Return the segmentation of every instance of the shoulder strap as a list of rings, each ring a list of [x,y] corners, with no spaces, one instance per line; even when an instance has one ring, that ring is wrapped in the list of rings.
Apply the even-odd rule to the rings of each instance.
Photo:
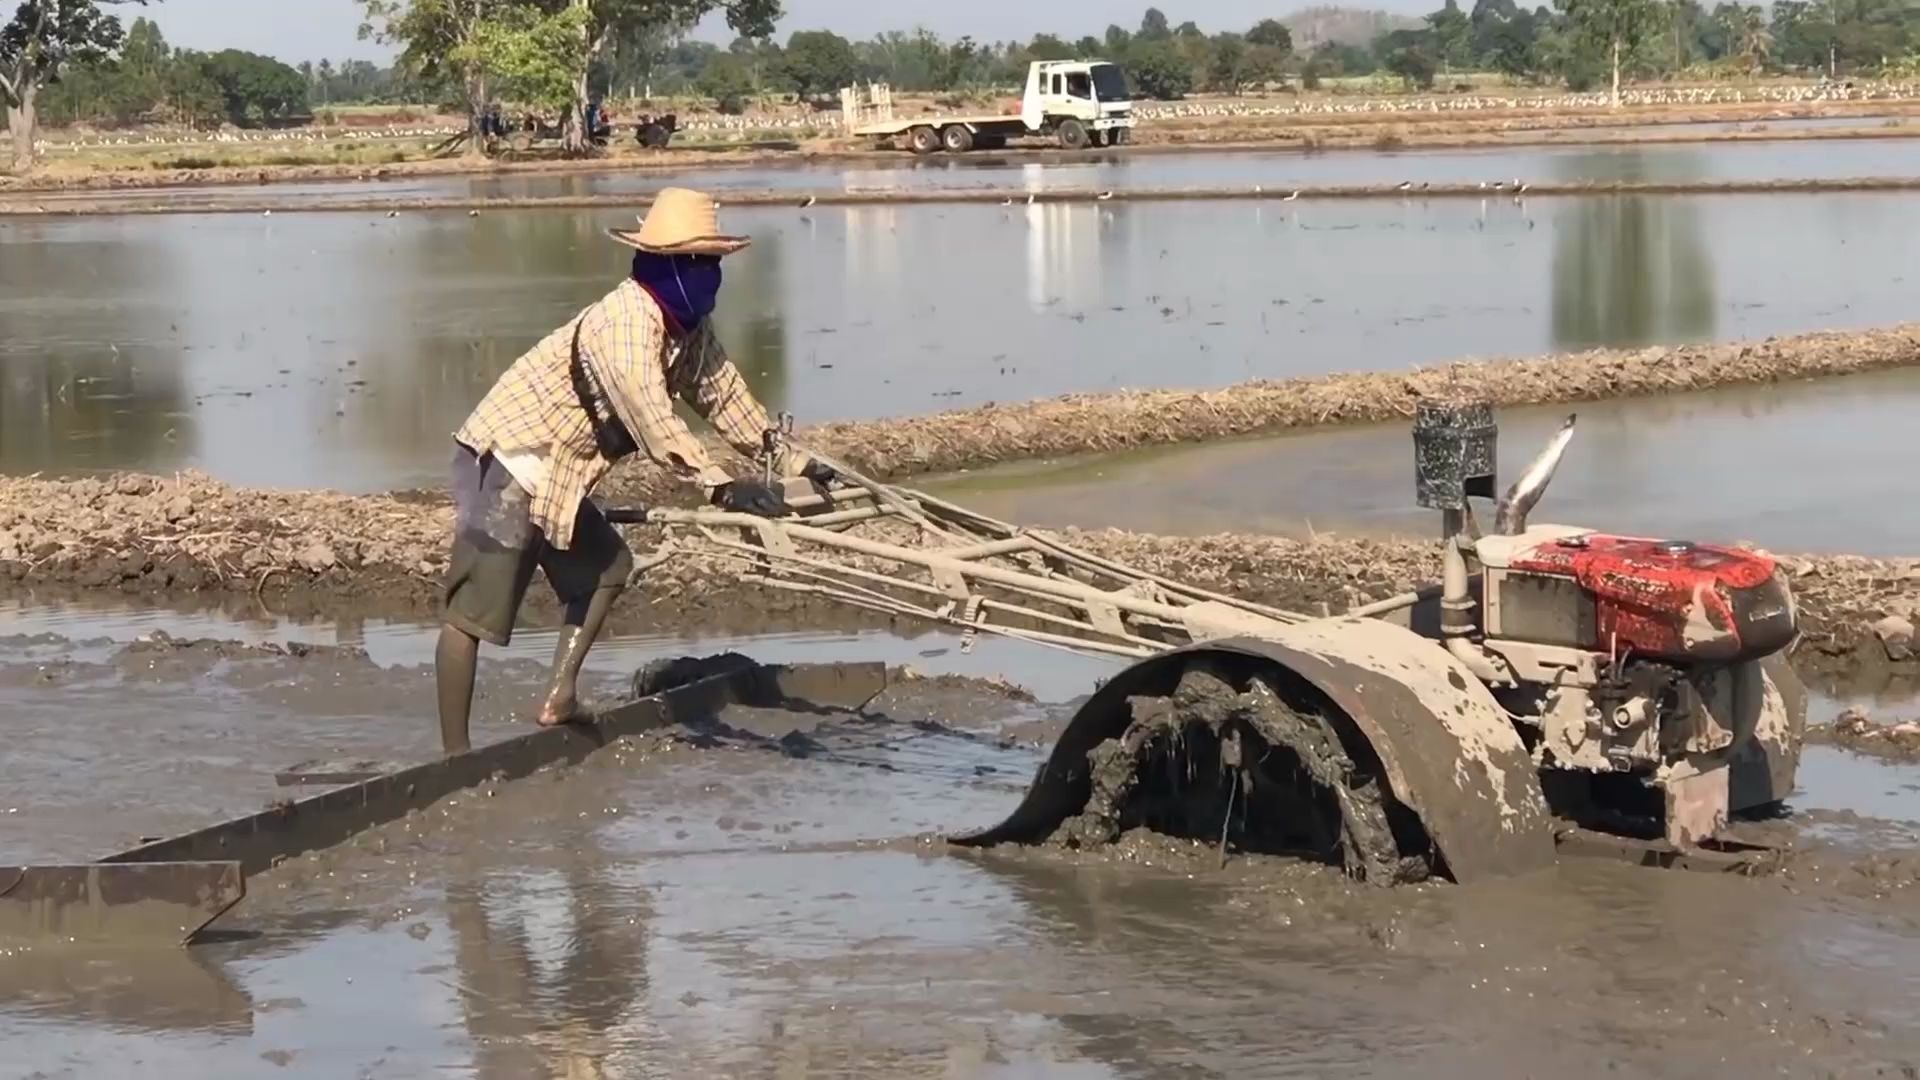
[[[637,451],[639,446],[612,406],[611,400],[599,378],[582,354],[580,344],[585,318],[584,312],[575,322],[570,359],[570,376],[577,400],[587,415],[600,453],[609,461],[616,461]]]

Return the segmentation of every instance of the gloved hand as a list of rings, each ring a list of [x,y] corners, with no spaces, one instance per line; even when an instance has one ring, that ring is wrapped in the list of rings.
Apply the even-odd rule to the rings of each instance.
[[[770,518],[784,516],[790,511],[781,494],[763,481],[749,477],[736,479],[715,488],[711,498],[713,504],[728,511],[746,513]]]
[[[823,489],[828,487],[835,481],[839,479],[839,474],[830,466],[816,459],[810,459],[798,475]]]

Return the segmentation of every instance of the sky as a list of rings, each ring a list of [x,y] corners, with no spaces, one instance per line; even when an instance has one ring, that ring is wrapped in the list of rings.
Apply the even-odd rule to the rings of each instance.
[[[170,43],[199,50],[234,48],[274,56],[290,63],[325,58],[385,61],[392,52],[376,43],[357,39],[363,10],[357,0],[155,0],[143,10],[127,4],[121,11],[126,20],[142,14],[156,22]],[[784,0],[788,15],[779,23],[779,37],[798,29],[828,29],[859,40],[889,29],[910,30],[917,21],[949,38],[967,34],[981,40],[1027,39],[1037,32],[1055,32],[1072,39],[1090,33],[1097,35],[1110,23],[1136,27],[1146,0],[1055,0],[1041,5],[1028,0],[972,0],[965,4],[884,4],[866,0]],[[1160,5],[1174,24],[1191,18],[1207,31],[1243,29],[1261,18],[1282,15],[1310,4],[1310,0],[1206,0],[1184,4],[1162,0]],[[1374,0],[1356,5],[1419,14],[1436,7],[1436,0]],[[731,39],[722,17],[716,14],[703,23],[697,36],[721,42]]]

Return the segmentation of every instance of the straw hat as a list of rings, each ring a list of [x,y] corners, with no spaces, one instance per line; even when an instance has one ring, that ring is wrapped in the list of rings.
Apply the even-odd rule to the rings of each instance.
[[[637,230],[610,228],[606,231],[612,239],[642,251],[659,254],[702,254],[722,256],[739,251],[750,243],[749,238],[721,233],[717,219],[717,204],[709,195],[689,189],[674,187],[659,192]]]

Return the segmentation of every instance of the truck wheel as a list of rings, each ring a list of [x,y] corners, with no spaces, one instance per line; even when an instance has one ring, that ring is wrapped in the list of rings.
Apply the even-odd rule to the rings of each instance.
[[[923,155],[932,153],[939,149],[941,145],[939,134],[932,127],[923,125],[913,128],[910,132],[908,138],[909,147],[913,153]]]
[[[1127,145],[1130,141],[1130,129],[1126,128],[1115,128],[1110,133],[1109,140],[1111,145],[1116,146]]]
[[[1061,146],[1068,149],[1077,150],[1085,148],[1089,142],[1089,132],[1082,123],[1074,119],[1068,119],[1061,122],[1057,129],[1057,135]]]
[[[1089,132],[1089,145],[1094,148],[1100,148],[1108,144],[1109,138],[1108,133],[1096,130]]]
[[[952,124],[944,128],[941,133],[942,146],[949,153],[959,154],[969,152],[974,146],[974,135],[966,126],[958,124]]]

